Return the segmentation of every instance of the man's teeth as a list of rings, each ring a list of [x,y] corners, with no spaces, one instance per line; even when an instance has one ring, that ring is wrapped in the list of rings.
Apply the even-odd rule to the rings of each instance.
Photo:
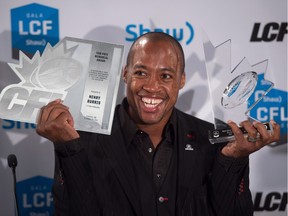
[[[158,99],[146,98],[142,98],[142,100],[144,103],[146,107],[150,107],[151,108],[155,107],[163,101],[162,99]]]

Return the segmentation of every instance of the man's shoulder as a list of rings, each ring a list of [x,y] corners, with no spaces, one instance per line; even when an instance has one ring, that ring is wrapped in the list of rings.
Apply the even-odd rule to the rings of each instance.
[[[176,108],[175,109],[176,115],[177,115],[179,119],[186,121],[193,121],[200,122],[207,125],[212,125],[213,127],[213,124],[212,123],[205,120],[201,119],[197,117],[186,113]]]
[[[184,112],[176,108],[175,107],[175,111],[178,121],[180,121],[180,123],[190,125],[195,125],[203,127],[209,129],[213,129],[214,127],[212,123],[207,121],[191,115]]]

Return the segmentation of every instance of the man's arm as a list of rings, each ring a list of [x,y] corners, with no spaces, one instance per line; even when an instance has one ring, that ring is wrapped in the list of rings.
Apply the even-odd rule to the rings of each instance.
[[[72,116],[67,107],[61,103],[61,100],[56,100],[43,107],[39,119],[36,130],[39,135],[48,139],[54,143],[55,155],[55,167],[54,176],[53,195],[55,206],[55,215],[93,215],[91,212],[95,203],[92,206],[91,202],[95,201],[92,182],[92,173],[88,161],[87,151],[85,151],[83,143],[88,142],[87,138],[82,133],[81,140],[79,133],[75,130]],[[79,211],[78,205],[82,206],[81,213]]]
[[[255,138],[255,142],[250,142],[234,122],[230,121],[228,123],[234,133],[235,141],[231,141],[221,149],[216,159],[211,177],[209,186],[210,200],[216,215],[251,216],[253,215],[253,205],[251,193],[249,187],[249,156],[250,154],[259,150],[263,147],[278,140],[280,136],[280,126],[273,121],[270,122],[273,128],[272,132],[267,131],[263,124],[256,122],[252,124],[247,121],[242,122],[241,124],[248,133],[248,136]]]
[[[249,187],[249,157],[238,158],[236,159],[225,156],[219,151],[214,164],[210,178],[208,186],[208,197],[209,201],[213,207],[213,211],[215,215],[228,216],[253,216],[253,205],[251,193]]]

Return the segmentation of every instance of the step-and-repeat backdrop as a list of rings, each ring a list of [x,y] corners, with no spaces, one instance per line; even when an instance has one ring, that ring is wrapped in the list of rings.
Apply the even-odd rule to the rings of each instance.
[[[287,215],[287,56],[287,0],[251,0],[227,0],[211,1],[181,0],[173,1],[157,0],[135,1],[130,0],[116,1],[92,0],[72,1],[68,0],[56,1],[1,0],[0,5],[0,91],[9,84],[21,82],[19,76],[9,67],[8,62],[18,64],[17,71],[21,74],[21,67],[29,67],[33,62],[23,61],[19,55],[19,49],[31,57],[38,49],[41,53],[48,42],[53,45],[66,36],[120,44],[125,45],[125,57],[132,42],[140,35],[149,31],[162,31],[168,33],[178,39],[183,46],[186,56],[186,66],[187,79],[186,86],[181,91],[177,107],[188,113],[212,122],[213,118],[208,88],[202,37],[204,32],[210,39],[215,47],[227,40],[231,40],[231,68],[233,68],[245,57],[252,66],[268,59],[267,66],[260,77],[267,79],[275,83],[273,90],[263,98],[252,111],[251,115],[263,121],[274,119],[281,125],[281,141],[264,148],[250,157],[251,165],[251,187],[255,209],[255,215],[268,216]],[[53,200],[51,194],[51,187],[53,180],[54,159],[52,142],[38,136],[35,132],[35,125],[31,124],[0,119],[0,216],[14,216],[13,180],[12,172],[7,163],[7,156],[14,153],[19,161],[16,169],[19,210],[22,216],[45,216],[52,215],[53,207]],[[117,101],[120,102],[125,92],[125,86],[121,80]],[[255,92],[255,98],[261,90],[260,86]],[[17,89],[11,97],[18,97]]]

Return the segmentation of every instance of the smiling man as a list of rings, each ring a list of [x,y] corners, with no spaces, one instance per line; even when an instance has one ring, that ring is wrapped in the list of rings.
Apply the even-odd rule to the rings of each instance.
[[[269,133],[261,123],[244,121],[240,124],[246,129],[250,137],[256,138],[252,141],[248,141],[234,122],[228,122],[235,136],[235,140],[231,142],[211,145],[208,139],[208,130],[213,128],[212,124],[186,114],[174,107],[180,90],[185,85],[185,58],[181,45],[172,37],[164,33],[154,32],[140,36],[131,46],[123,73],[123,78],[127,86],[127,93],[121,105],[116,107],[111,136],[106,135],[76,131],[73,124],[73,119],[67,107],[58,100],[51,103],[43,108],[36,130],[38,134],[54,142],[56,163],[55,170],[55,180],[53,191],[56,215],[77,216],[81,215],[126,216],[187,216],[238,216],[253,215],[253,205],[249,188],[249,155],[267,145],[279,139],[280,133],[280,126],[272,120],[273,133]]]
[[[158,145],[162,138],[162,132],[172,113],[175,104],[177,100],[179,90],[185,85],[184,58],[183,52],[179,44],[169,38],[163,39],[163,34],[156,34],[152,37],[144,38],[137,43],[135,43],[128,55],[127,65],[124,71],[124,80],[127,84],[127,98],[129,106],[128,112],[138,128],[143,130],[150,134],[150,138],[155,147]]]

